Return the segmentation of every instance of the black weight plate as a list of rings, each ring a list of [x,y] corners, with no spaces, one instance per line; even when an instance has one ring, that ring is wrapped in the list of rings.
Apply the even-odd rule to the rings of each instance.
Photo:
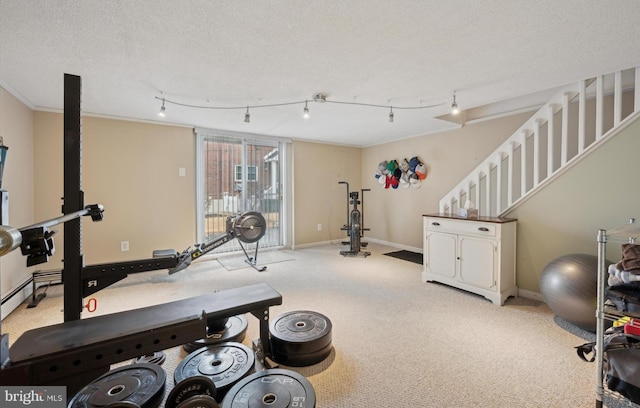
[[[286,408],[290,407],[315,408],[316,396],[312,384],[303,376],[293,371],[284,369],[268,369],[253,374],[244,378],[229,390],[222,403],[222,408],[258,408],[262,407],[269,408]]]
[[[130,401],[116,401],[118,402],[111,403],[105,406],[104,408],[139,408],[141,407],[137,404]]]
[[[320,350],[315,352],[304,354],[287,354],[286,352],[282,352],[276,348],[272,348],[273,358],[276,362],[285,365],[295,367],[300,367],[313,365],[319,363],[324,360],[330,355],[332,348],[332,343]]]
[[[101,408],[120,401],[129,401],[138,405],[142,408],[155,408],[164,395],[166,376],[165,371],[158,364],[140,363],[121,367],[111,370],[91,383],[75,394],[68,404],[68,408]]]
[[[242,315],[229,317],[224,328],[216,331],[207,330],[207,338],[196,340],[183,345],[184,350],[190,353],[203,347],[219,344],[225,342],[242,342],[246,335],[248,324],[246,317]]]
[[[182,405],[182,403],[193,396],[204,395],[215,398],[217,391],[214,382],[209,377],[198,375],[186,378],[176,384],[169,394],[165,403],[165,408],[176,408]]]
[[[270,329],[272,348],[277,348],[280,352],[288,354],[305,354],[314,353],[325,348],[331,344],[332,336],[332,325],[330,320],[325,316],[317,312],[309,311],[293,311],[281,315],[270,322]]]
[[[105,406],[104,408],[139,408],[141,407],[137,404],[130,401],[116,401],[118,402],[111,403]]]
[[[234,221],[233,230],[237,239],[245,243],[252,243],[261,239],[264,235],[266,231],[266,222],[262,214],[257,212],[250,211],[239,215]]]
[[[214,381],[217,391],[216,399],[221,400],[232,385],[254,371],[255,357],[252,349],[246,345],[236,342],[226,342],[221,344],[205,347],[194,351],[181,361],[174,372],[174,381],[177,383],[186,378],[198,375],[205,376]]]
[[[197,395],[199,396],[194,396],[187,399],[180,404],[177,408],[219,408],[220,406],[218,402],[213,398],[209,396],[203,395]]]
[[[140,356],[136,358],[132,362],[133,364],[144,363],[151,363],[155,364],[162,365],[166,359],[166,354],[162,351],[158,351],[151,354]]]

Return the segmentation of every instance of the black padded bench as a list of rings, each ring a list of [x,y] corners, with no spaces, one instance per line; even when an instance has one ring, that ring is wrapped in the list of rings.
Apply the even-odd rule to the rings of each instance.
[[[69,393],[77,391],[93,379],[109,370],[111,364],[173,347],[204,338],[208,319],[220,319],[250,312],[260,320],[260,345],[263,349],[257,351],[263,358],[271,354],[269,338],[269,307],[282,304],[282,296],[269,285],[262,283],[222,291],[148,307],[57,324],[27,331],[18,338],[9,350],[9,364],[0,369],[0,385],[66,385]]]

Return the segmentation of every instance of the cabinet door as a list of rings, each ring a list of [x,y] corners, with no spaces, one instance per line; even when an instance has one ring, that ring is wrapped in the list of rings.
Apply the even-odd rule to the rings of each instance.
[[[459,279],[464,282],[472,285],[488,289],[495,289],[495,268],[497,249],[496,241],[479,238],[461,236],[459,240],[459,269],[460,267]]]
[[[427,232],[426,241],[426,267],[428,272],[450,278],[454,278],[456,273],[456,247],[457,235],[437,232]]]

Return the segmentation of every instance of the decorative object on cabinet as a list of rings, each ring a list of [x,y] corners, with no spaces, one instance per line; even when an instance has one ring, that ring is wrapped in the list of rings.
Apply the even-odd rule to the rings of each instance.
[[[509,296],[517,296],[516,275],[516,219],[489,217],[480,217],[472,220],[445,214],[429,214],[423,216],[424,260],[422,279],[426,282],[439,282],[483,296],[497,305],[502,305]]]

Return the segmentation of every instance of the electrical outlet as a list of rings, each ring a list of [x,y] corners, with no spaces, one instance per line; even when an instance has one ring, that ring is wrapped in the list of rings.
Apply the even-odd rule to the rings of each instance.
[[[318,224],[317,227],[317,231],[322,231],[322,224]]]
[[[129,241],[121,241],[121,251],[124,252],[129,251]]]

